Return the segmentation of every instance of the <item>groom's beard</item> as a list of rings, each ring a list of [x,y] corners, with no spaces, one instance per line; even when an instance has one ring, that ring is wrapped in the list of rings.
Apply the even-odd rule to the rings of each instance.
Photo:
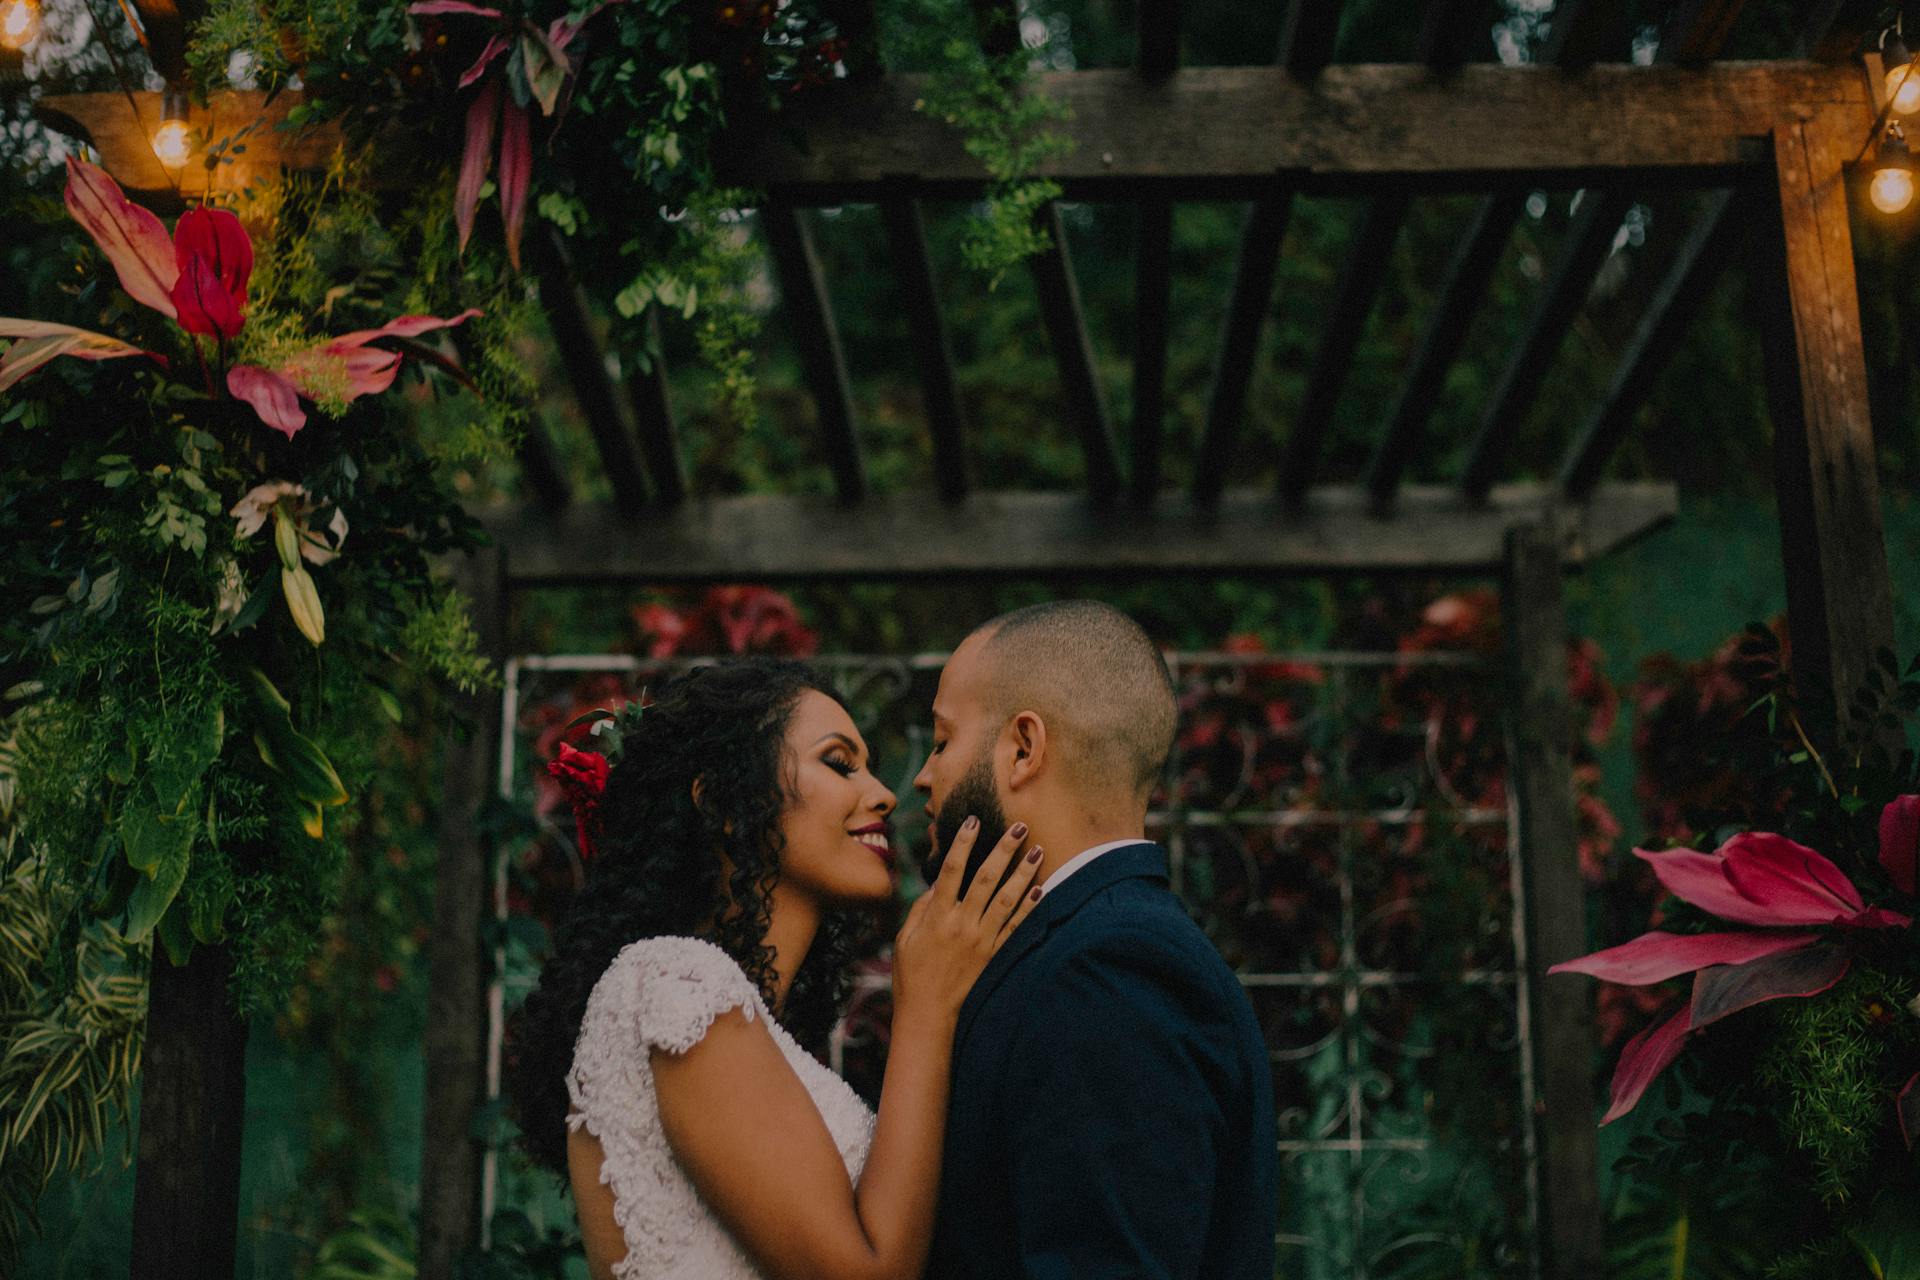
[[[930,884],[935,880],[966,818],[971,816],[979,819],[980,826],[963,874],[960,893],[965,894],[981,864],[1003,837],[1009,824],[998,800],[993,777],[991,752],[985,752],[949,792],[941,808],[937,829],[939,840],[928,860],[925,877]]]

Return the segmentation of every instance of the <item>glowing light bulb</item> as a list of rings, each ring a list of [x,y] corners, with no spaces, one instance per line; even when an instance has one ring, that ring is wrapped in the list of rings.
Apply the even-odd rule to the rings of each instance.
[[[1886,93],[1892,101],[1892,113],[1902,115],[1910,115],[1920,110],[1920,68],[1910,61],[1888,68],[1885,77]]]
[[[152,141],[153,149],[162,164],[170,168],[182,167],[189,160],[193,152],[193,136],[189,126],[185,120],[165,120],[155,131]]]
[[[1875,207],[1885,214],[1897,214],[1903,212],[1912,204],[1915,194],[1915,180],[1912,170],[1901,168],[1879,168],[1874,174],[1870,188],[1870,197]]]
[[[41,25],[41,15],[38,0],[0,0],[0,46],[16,50],[23,49],[38,36]]]

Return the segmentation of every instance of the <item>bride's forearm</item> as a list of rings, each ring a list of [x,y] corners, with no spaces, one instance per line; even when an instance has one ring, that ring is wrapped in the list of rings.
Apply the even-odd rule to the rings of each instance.
[[[957,1015],[954,1011],[898,1008],[872,1143],[856,1192],[856,1210],[882,1274],[917,1278],[924,1266],[932,1235],[949,1088],[951,1055]]]

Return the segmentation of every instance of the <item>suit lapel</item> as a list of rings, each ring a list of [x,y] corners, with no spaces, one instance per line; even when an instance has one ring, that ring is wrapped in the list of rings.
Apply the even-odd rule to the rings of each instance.
[[[1098,893],[1121,880],[1140,877],[1168,878],[1167,854],[1159,845],[1144,841],[1102,853],[1047,895],[987,964],[962,1006],[955,1034],[956,1056],[982,1006],[1025,956],[1032,951]]]

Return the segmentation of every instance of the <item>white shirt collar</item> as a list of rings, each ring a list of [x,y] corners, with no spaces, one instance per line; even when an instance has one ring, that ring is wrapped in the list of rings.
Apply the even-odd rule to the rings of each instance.
[[[1134,837],[1100,844],[1083,851],[1055,870],[1041,886],[1042,897],[1055,889],[1068,878],[1100,855],[1115,849],[1145,842],[1143,837]]]

